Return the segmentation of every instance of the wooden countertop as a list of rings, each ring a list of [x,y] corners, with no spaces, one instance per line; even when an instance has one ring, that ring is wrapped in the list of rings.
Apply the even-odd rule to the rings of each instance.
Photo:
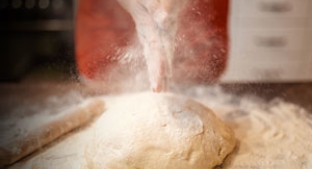
[[[39,81],[31,82],[16,83],[0,83],[0,118],[8,114],[13,114],[12,109],[25,105],[31,105],[43,103],[48,99],[57,98],[63,102],[49,102],[50,105],[45,105],[51,107],[60,106],[60,104],[76,104],[84,98],[87,98],[91,96],[95,96],[104,93],[98,93],[87,88],[76,81],[61,82],[59,81]],[[268,101],[277,97],[289,102],[299,105],[312,113],[312,82],[310,83],[294,83],[250,84],[219,84],[224,91],[238,95],[255,95]]]
[[[225,84],[221,85],[223,89],[227,92],[230,92],[239,95],[255,95],[266,100],[271,100],[275,98],[281,98],[288,102],[290,102],[298,105],[304,108],[309,112],[312,113],[312,83],[273,83],[271,84]]]
[[[36,114],[40,110],[51,112],[61,110],[65,107],[73,105],[78,105],[82,100],[99,95],[104,93],[98,93],[87,88],[76,81],[26,81],[28,82],[12,83],[0,83],[0,117],[1,121],[14,116],[21,116],[26,116]],[[225,92],[234,94],[239,96],[246,95],[254,95],[268,101],[277,98],[281,98],[288,102],[296,104],[306,109],[310,113],[312,113],[312,83],[279,83],[277,84],[220,84],[220,86]]]

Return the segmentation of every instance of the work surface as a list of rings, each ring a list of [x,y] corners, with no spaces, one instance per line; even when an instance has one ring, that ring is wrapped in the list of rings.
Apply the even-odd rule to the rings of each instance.
[[[82,85],[76,82],[67,82],[69,83],[61,82],[27,82],[25,83],[0,83],[0,106],[1,114],[2,116],[4,111],[9,110],[17,105],[26,104],[36,103],[37,104],[43,102],[45,98],[49,98],[53,97],[58,96],[62,98],[69,98],[68,94],[77,95],[77,97],[72,97],[75,98],[67,101],[73,104],[78,102],[82,99],[86,97],[94,96],[99,94],[93,91],[88,90]],[[312,83],[277,83],[267,84],[261,83],[263,84],[223,84],[217,85],[223,90],[228,93],[231,93],[238,96],[245,95],[253,95],[261,98],[268,101],[277,98],[281,98],[287,101],[298,105],[306,109],[310,112],[312,111]],[[108,92],[105,94],[109,94]]]
[[[184,94],[197,99],[204,104],[212,108],[216,113],[220,117],[234,129],[240,144],[234,153],[240,158],[230,157],[227,161],[225,167],[234,168],[243,168],[257,166],[279,168],[276,163],[283,161],[284,158],[290,158],[297,163],[292,164],[302,168],[307,167],[311,165],[311,157],[307,156],[303,150],[312,151],[310,146],[306,146],[304,141],[300,147],[291,148],[285,153],[283,149],[287,144],[295,144],[294,140],[309,139],[304,136],[302,137],[288,139],[284,144],[278,145],[283,137],[287,138],[291,132],[282,132],[289,126],[276,126],[260,125],[260,128],[265,131],[271,128],[276,128],[275,132],[269,132],[261,133],[258,126],[250,126],[248,118],[250,115],[259,114],[259,119],[251,123],[261,122],[263,111],[270,112],[275,115],[267,119],[269,124],[271,120],[279,124],[286,124],[293,121],[287,119],[295,119],[294,124],[297,123],[298,130],[311,125],[311,119],[305,121],[301,116],[297,118],[297,114],[311,114],[312,110],[312,83],[304,84],[240,84],[230,84],[210,87],[188,88],[182,89]],[[49,83],[0,84],[1,100],[1,119],[5,118],[9,112],[13,114],[12,110],[17,110],[17,107],[26,107],[29,113],[37,113],[38,107],[47,110],[66,105],[74,105],[87,98],[98,94],[90,92],[76,82],[66,83]],[[92,123],[61,138],[11,167],[16,168],[52,168],[77,168],[85,165],[83,148],[92,137]],[[275,138],[258,146],[255,150],[260,153],[249,152],[248,147],[258,144],[268,138]],[[276,147],[271,155],[273,159],[264,158],[262,153],[267,153],[268,147]],[[250,156],[253,161],[262,161],[252,165],[244,162],[243,154]],[[107,94],[103,99],[108,106],[115,99],[108,99]],[[258,134],[264,136],[257,138],[260,142],[256,143],[251,140]],[[305,133],[299,132],[299,135],[309,134],[312,128]],[[284,118],[275,119],[280,115]],[[283,163],[280,167],[290,164]],[[295,127],[293,132],[297,132]],[[249,129],[247,133],[245,129]],[[245,144],[243,139],[241,138],[245,138]],[[285,114],[278,114],[282,112]]]

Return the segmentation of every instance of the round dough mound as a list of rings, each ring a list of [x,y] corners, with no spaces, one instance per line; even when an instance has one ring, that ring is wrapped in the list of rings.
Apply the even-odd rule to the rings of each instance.
[[[88,146],[86,152],[86,157],[89,168],[96,169],[208,169],[222,163],[223,159],[232,151],[235,145],[235,139],[233,131],[229,128],[220,120],[215,115],[211,110],[196,101],[180,96],[172,94],[142,93],[121,98],[116,104],[108,109],[98,120],[95,125],[94,137]]]

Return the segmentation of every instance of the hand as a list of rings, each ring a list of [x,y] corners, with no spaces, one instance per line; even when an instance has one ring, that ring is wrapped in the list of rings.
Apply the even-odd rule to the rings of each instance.
[[[162,92],[167,90],[168,82],[172,76],[172,63],[174,52],[174,43],[177,30],[178,15],[188,0],[117,0],[131,15],[136,25],[136,29],[139,40],[143,47],[143,54],[146,60],[146,62],[152,90],[155,92]]]

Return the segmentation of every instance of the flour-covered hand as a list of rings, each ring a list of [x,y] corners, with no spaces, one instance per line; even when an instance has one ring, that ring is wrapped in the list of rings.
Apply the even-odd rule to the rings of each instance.
[[[151,87],[154,92],[161,92],[166,91],[168,86],[168,82],[172,76],[172,63],[174,52],[175,45],[174,42],[177,30],[177,26],[178,16],[180,12],[185,5],[188,0],[117,0],[121,5],[125,9],[131,14],[136,25],[136,29],[139,40],[143,47],[143,53],[146,60]]]

